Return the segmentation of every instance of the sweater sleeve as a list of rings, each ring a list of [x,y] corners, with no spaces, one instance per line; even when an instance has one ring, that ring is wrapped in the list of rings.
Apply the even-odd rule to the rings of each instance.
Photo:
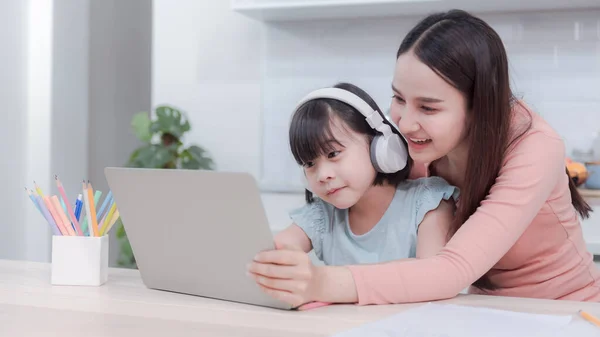
[[[358,296],[358,303],[362,305],[371,304],[399,303],[429,301],[453,297],[487,272],[506,254],[531,223],[557,184],[565,175],[565,151],[564,144],[560,138],[538,131],[534,131],[523,136],[507,154],[497,178],[488,195],[481,203],[473,215],[464,223],[447,244],[436,256],[419,260],[396,261],[384,264],[362,265],[348,266],[354,279]]]

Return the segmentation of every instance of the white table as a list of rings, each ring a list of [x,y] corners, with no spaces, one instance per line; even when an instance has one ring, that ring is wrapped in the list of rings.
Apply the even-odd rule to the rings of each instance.
[[[303,312],[278,310],[147,289],[143,284],[137,270],[110,269],[108,282],[100,287],[81,287],[51,286],[49,282],[50,274],[50,264],[0,260],[0,336],[84,337],[89,336],[159,336],[163,337],[180,336],[325,336],[385,317],[420,304],[358,307],[353,305],[331,306]],[[528,312],[554,314],[575,314],[580,308],[600,317],[600,304],[471,295],[465,295],[441,302]]]

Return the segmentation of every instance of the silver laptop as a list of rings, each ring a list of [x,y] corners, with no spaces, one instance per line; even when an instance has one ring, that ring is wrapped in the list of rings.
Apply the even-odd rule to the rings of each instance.
[[[269,227],[255,179],[250,174],[242,173],[190,170],[115,168],[109,166],[104,172],[117,205],[144,284],[149,288],[282,309],[291,309],[290,305],[274,299],[261,291],[254,281],[246,275],[246,266],[260,250],[274,249],[273,236]]]

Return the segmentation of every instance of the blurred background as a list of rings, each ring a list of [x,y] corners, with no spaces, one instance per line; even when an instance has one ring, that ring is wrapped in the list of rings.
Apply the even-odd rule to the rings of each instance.
[[[270,226],[275,233],[289,224],[287,211],[303,204],[301,173],[287,149],[287,125],[295,102],[309,90],[347,80],[366,89],[387,112],[396,50],[407,31],[428,13],[457,6],[478,14],[498,31],[508,50],[513,90],[547,120],[565,140],[570,160],[582,163],[600,161],[600,15],[600,3],[596,0],[499,1],[351,0],[177,0],[5,0],[0,3],[0,44],[4,47],[0,59],[2,112],[0,152],[4,158],[0,176],[4,190],[0,197],[3,215],[0,225],[0,259],[50,261],[51,231],[26,195],[24,187],[32,188],[34,179],[46,193],[58,194],[53,175],[59,175],[70,198],[80,193],[82,179],[89,179],[99,191],[109,191],[103,173],[104,167],[133,165],[172,168],[187,156],[200,168],[249,172],[258,180]],[[158,149],[149,145],[153,140],[162,145],[160,123],[173,123],[181,150],[171,162],[155,162]],[[600,215],[583,222],[587,247],[600,256]],[[116,237],[118,230],[110,231],[110,265],[129,267],[122,239]],[[582,184],[581,188],[592,205],[600,204],[600,194]],[[182,112],[182,119],[159,117],[164,105]],[[150,122],[157,126],[155,136],[139,134]]]

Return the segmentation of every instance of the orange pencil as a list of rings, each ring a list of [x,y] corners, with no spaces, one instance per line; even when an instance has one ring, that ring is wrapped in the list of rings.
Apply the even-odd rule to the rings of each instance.
[[[580,316],[589,322],[597,326],[598,327],[600,327],[600,319],[584,311],[580,310],[579,312]]]
[[[93,232],[94,236],[98,237],[99,235],[97,220],[97,216],[94,203],[93,193],[93,189],[92,185],[91,185],[88,180],[87,191],[88,195],[89,209],[90,213],[89,213],[91,222],[88,223],[88,227],[92,227]]]

